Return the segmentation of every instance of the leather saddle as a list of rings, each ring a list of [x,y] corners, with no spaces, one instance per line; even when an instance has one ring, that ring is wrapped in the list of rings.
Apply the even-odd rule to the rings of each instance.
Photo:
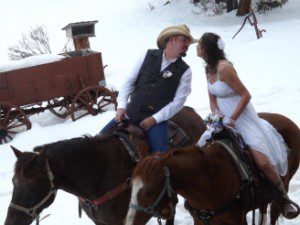
[[[212,132],[211,139],[207,142],[212,143],[216,142],[222,145],[232,157],[243,179],[248,179],[255,174],[257,174],[257,170],[258,170],[255,165],[255,163],[250,153],[249,148],[245,142],[243,138],[236,130],[229,127],[224,126],[222,130],[216,132]],[[243,173],[247,173],[248,174],[243,174]]]
[[[129,123],[129,122],[125,120],[120,123],[116,126],[111,128],[106,134],[112,134],[118,136],[123,143],[133,160],[138,161],[138,160],[147,156],[150,154],[150,147],[147,140],[146,141],[145,131],[142,129]],[[176,148],[184,147],[190,144],[190,138],[183,129],[178,126],[177,124],[169,120],[168,123],[168,137],[169,149]]]
[[[262,203],[263,196],[261,196],[263,186],[269,190],[269,194],[272,196],[277,195],[272,185],[265,177],[260,171],[257,167],[250,153],[249,148],[245,142],[240,134],[234,129],[224,126],[222,130],[217,132],[212,132],[212,137],[208,142],[211,144],[217,143],[222,145],[227,151],[232,158],[239,172],[245,186],[248,186],[251,190],[251,194],[254,201],[252,204],[256,205],[256,207],[260,207]]]

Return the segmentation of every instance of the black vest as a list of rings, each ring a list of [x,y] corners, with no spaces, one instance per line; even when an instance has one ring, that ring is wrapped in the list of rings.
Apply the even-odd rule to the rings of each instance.
[[[175,62],[168,65],[165,69],[160,72],[162,60],[163,50],[148,50],[144,61],[139,72],[135,85],[135,88],[132,93],[126,110],[129,117],[133,122],[138,123],[147,117],[151,116],[157,112],[173,100],[181,78],[184,73],[189,67],[180,57]],[[172,76],[165,78],[163,76],[167,70],[172,73]]]

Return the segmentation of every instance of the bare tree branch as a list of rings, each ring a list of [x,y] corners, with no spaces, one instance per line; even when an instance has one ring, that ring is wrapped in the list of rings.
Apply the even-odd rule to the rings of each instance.
[[[15,60],[28,57],[30,56],[44,54],[51,53],[48,34],[46,28],[43,26],[37,26],[33,28],[32,27],[29,33],[27,35],[23,34],[21,40],[20,39],[18,43],[19,44],[8,47],[8,53],[9,57],[11,60]]]

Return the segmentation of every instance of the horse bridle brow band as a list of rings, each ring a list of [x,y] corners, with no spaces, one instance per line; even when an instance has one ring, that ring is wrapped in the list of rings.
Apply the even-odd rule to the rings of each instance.
[[[33,207],[32,208],[28,208],[15,204],[12,201],[9,206],[10,207],[16,209],[25,213],[30,216],[34,219],[37,218],[37,219],[39,218],[39,214],[35,212],[46,202],[47,202],[50,197],[54,194],[54,196],[56,195],[56,191],[53,180],[54,180],[54,176],[50,169],[50,168],[47,158],[46,160],[46,167],[48,176],[50,183],[50,189],[47,195],[38,203]]]

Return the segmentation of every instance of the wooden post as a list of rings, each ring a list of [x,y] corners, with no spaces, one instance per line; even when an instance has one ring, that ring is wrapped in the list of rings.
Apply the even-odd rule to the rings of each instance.
[[[237,16],[243,16],[249,13],[250,13],[251,4],[251,0],[240,0],[239,3],[238,7]]]
[[[257,38],[257,39],[262,38],[262,32],[266,32],[266,30],[261,30],[259,29],[257,23],[258,25],[257,19],[253,10],[251,8],[251,12],[253,19],[253,21],[251,25],[252,25],[254,26]]]
[[[261,30],[259,29],[257,23],[258,25],[257,19],[253,10],[251,8],[251,13],[248,14],[245,18],[243,23],[241,27],[238,31],[233,37],[232,39],[234,39],[237,34],[241,31],[245,24],[247,20],[248,20],[251,26],[254,26],[257,38],[257,39],[262,38],[262,33],[267,31],[263,29]],[[253,19],[253,23],[250,19],[251,16]]]
[[[227,13],[233,11],[231,10],[237,9],[237,4],[238,6],[237,0],[226,0]]]
[[[90,45],[88,37],[83,37],[81,38],[73,38],[73,40],[75,51],[83,50],[88,49],[90,49]]]

